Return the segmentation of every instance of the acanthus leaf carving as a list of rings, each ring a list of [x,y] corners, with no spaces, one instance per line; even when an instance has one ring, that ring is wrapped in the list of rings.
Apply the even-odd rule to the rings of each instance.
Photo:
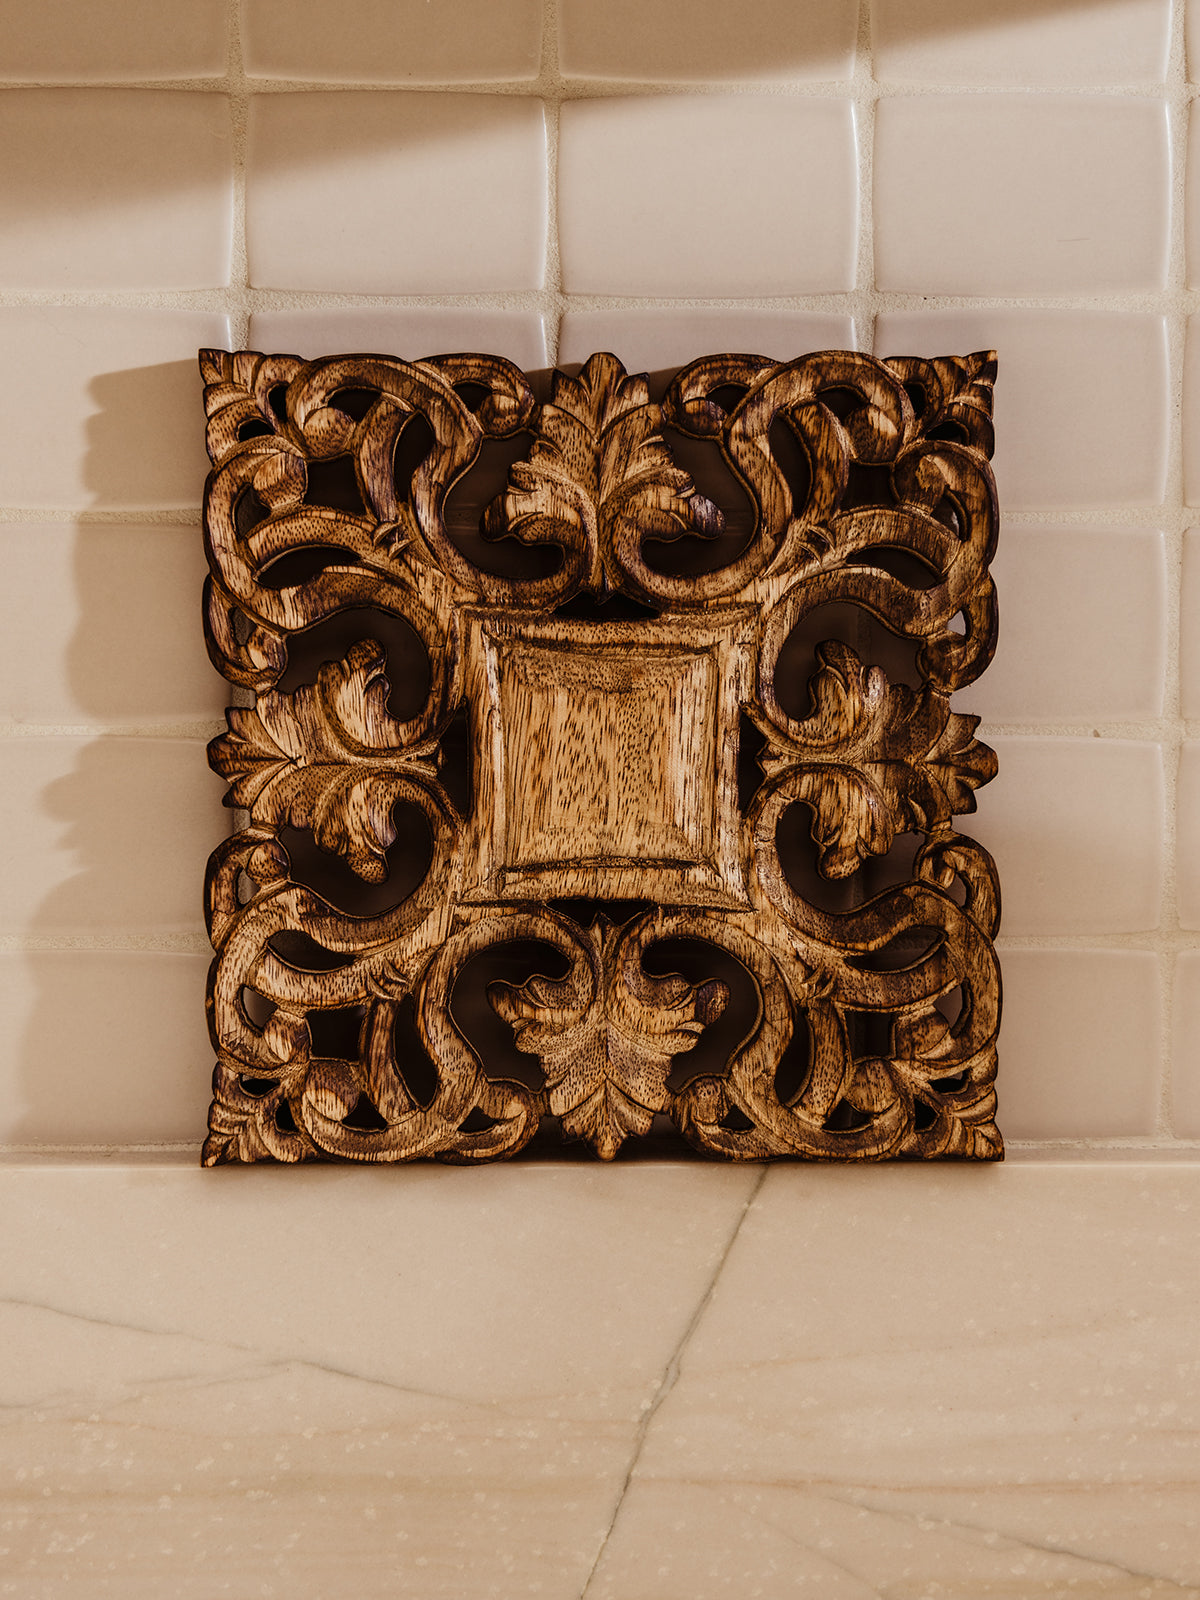
[[[539,409],[536,435],[528,460],[512,466],[507,491],[489,507],[485,524],[493,538],[507,532],[527,542],[555,541],[586,554],[584,585],[593,590],[622,587],[621,550],[632,542],[638,548],[644,539],[671,540],[686,534],[710,536],[722,526],[721,512],[697,491],[688,473],[678,467],[662,439],[662,410],[650,401],[646,378],[628,376],[622,364],[610,355],[594,355],[576,378],[556,371],[551,401]]]
[[[761,722],[772,748],[762,759],[763,772],[813,809],[813,838],[819,844],[821,870],[832,879],[853,874],[866,856],[886,853],[899,832],[932,833],[949,823],[954,815],[975,809],[974,790],[996,774],[995,753],[973,737],[979,718],[951,712],[947,698],[926,686],[919,690],[890,682],[881,668],[863,663],[850,646],[830,640],[817,647],[820,668],[810,684],[812,715],[781,730],[774,722]]]
[[[386,875],[385,855],[395,838],[392,807],[414,778],[435,781],[434,739],[406,747],[403,727],[388,715],[384,652],[380,646],[368,640],[353,647],[344,661],[322,665],[316,685],[303,685],[293,694],[265,693],[254,709],[233,707],[228,711],[229,732],[214,741],[209,754],[213,767],[231,783],[227,804],[248,810],[254,822],[310,829],[323,849],[345,856],[352,869],[367,882],[381,882]]]
[[[601,1157],[612,1158],[628,1136],[648,1133],[655,1114],[664,1110],[670,1096],[666,1084],[673,1057],[693,1049],[703,1028],[719,1016],[728,997],[724,984],[714,981],[692,986],[679,976],[652,977],[641,968],[638,943],[601,916],[586,933],[585,956],[562,981],[535,976],[520,987],[497,981],[488,991],[495,1012],[513,1027],[517,1048],[539,1057],[545,1072],[547,1105],[571,1136],[588,1141]]]

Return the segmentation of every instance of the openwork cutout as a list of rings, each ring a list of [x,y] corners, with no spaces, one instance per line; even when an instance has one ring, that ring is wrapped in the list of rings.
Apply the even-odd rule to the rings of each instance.
[[[996,639],[990,352],[931,361],[828,351],[785,363],[736,354],[705,357],[677,374],[660,400],[610,354],[551,377],[540,400],[528,374],[491,356],[299,358],[203,351],[208,434],[206,629],[214,663],[255,704],[233,707],[209,757],[247,823],[212,854],[207,881],[210,1028],[218,1057],[204,1162],[314,1159],[479,1161],[514,1155],[544,1126],[609,1158],[665,1115],[697,1150],[725,1158],[999,1157],[995,1110],[999,888],[989,854],[952,827],[996,762],[948,697],[987,667]],[[722,510],[695,485],[707,472],[744,506]],[[474,489],[499,451],[508,478],[494,498]],[[859,626],[831,639],[823,623],[847,610]],[[811,675],[794,665],[807,637],[816,645]],[[815,857],[806,875],[794,852],[801,840]]]

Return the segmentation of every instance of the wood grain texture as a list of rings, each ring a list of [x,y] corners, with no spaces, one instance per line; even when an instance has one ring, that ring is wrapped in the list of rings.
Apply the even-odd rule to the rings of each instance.
[[[884,361],[837,350],[782,363],[741,354],[707,357],[678,372],[659,401],[611,355],[595,355],[576,376],[556,371],[540,403],[528,376],[496,356],[295,358],[202,351],[208,429],[206,633],[213,662],[256,703],[233,709],[209,756],[248,821],[209,861],[210,1025],[218,1060],[204,1162],[317,1159],[478,1161],[516,1154],[546,1125],[610,1158],[664,1116],[701,1152],[727,1158],[1001,1157],[995,1117],[999,888],[988,853],[952,826],[996,764],[948,696],[985,670],[996,644],[996,597],[988,571],[998,530],[990,429],[994,355]],[[836,605],[879,623],[913,655],[912,682],[892,681],[855,639],[819,637],[805,704],[788,651]],[[748,499],[753,521],[744,540],[682,465],[683,441]],[[507,481],[465,538],[454,506],[494,449],[509,449]],[[796,873],[782,847],[800,806],[819,878],[846,891],[838,908]],[[363,897],[351,905],[308,865],[308,841]],[[410,886],[397,878],[400,846],[419,837],[425,854]],[[469,1019],[468,980],[483,972],[484,1018]],[[669,559],[716,540],[717,560]],[[496,1027],[509,1042],[497,1062],[485,1046]],[[320,646],[357,617],[359,637]],[[490,558],[515,546],[522,571]],[[894,881],[902,841],[917,843]]]

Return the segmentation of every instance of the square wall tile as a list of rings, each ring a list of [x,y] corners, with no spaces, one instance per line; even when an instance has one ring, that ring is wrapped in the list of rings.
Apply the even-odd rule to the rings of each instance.
[[[568,293],[678,297],[794,294],[851,289],[854,279],[857,218],[857,183],[853,108],[847,99],[672,95],[568,101],[562,108],[559,145],[558,216],[564,286]]]
[[[196,354],[199,347],[229,347],[228,318],[204,312],[86,306],[31,305],[0,307],[0,365],[21,377],[0,389],[0,435],[7,443],[0,460],[0,501],[14,507],[43,508],[167,509],[199,506],[209,463],[204,449],[202,393]]]
[[[259,287],[380,294],[443,294],[536,288],[543,282],[547,199],[546,140],[542,101],[519,96],[364,92],[261,95],[251,101],[247,175],[247,243],[252,284]]]
[[[856,347],[853,318],[829,314],[728,309],[675,309],[649,310],[615,309],[595,312],[566,312],[560,325],[559,362],[580,363],[597,351],[612,351],[630,371],[656,372],[676,369],[701,356],[725,351],[759,354],[786,360],[811,351]]]
[[[129,1144],[191,1140],[199,1147],[205,1132],[214,1056],[205,1021],[205,984],[209,958],[198,953],[74,950],[0,953],[0,1005],[6,1024],[0,1039],[0,1142],[18,1144]]]
[[[1151,291],[1165,286],[1170,206],[1170,175],[1166,102],[1132,98],[1008,94],[885,98],[878,103],[875,128],[874,205],[876,284],[880,290],[980,296]]]
[[[1002,933],[1010,936],[1133,933],[1157,929],[1161,914],[1164,795],[1162,753],[1159,744],[1102,739],[989,737],[985,728],[982,736],[997,750],[999,776],[978,793],[978,814],[961,819],[959,826],[996,856],[1003,895]]]
[[[207,570],[200,528],[12,523],[0,525],[0,719],[20,723],[165,722],[220,721],[229,689],[208,661],[201,630],[201,593]]]
[[[31,5],[25,0],[0,0],[0,37],[4,42],[2,75],[11,81],[130,81],[223,75],[226,69],[227,7],[224,0],[121,0],[120,5],[98,6],[91,0],[48,0],[47,4]]]
[[[1200,950],[1181,953],[1176,962],[1173,1004],[1173,1053],[1171,1071],[1171,1095],[1173,1131],[1178,1138],[1200,1139]]]
[[[432,355],[468,351],[502,355],[528,371],[543,368],[548,361],[543,319],[534,313],[448,308],[405,307],[401,308],[335,308],[313,311],[293,310],[255,313],[250,318],[250,347],[266,352],[295,354],[307,359],[342,353],[376,353],[411,359]]]
[[[1044,0],[974,0],[970,6],[948,9],[943,0],[872,0],[875,77],[883,82],[972,87],[1108,86],[1163,82],[1166,73],[1171,23],[1171,0],[1106,0],[1102,3],[1047,5]]]
[[[1182,927],[1189,930],[1200,929],[1200,743],[1186,742],[1181,751],[1176,796],[1177,822],[1177,886],[1179,919]]]
[[[559,66],[565,77],[637,81],[809,81],[847,78],[853,70],[858,8],[854,0],[761,0],[751,8],[731,6],[720,0],[561,0],[559,23]]]
[[[221,805],[223,782],[207,769],[204,741],[159,738],[30,736],[5,738],[0,752],[5,780],[0,795],[0,871],[7,891],[0,905],[0,933],[30,935],[150,933],[203,933],[202,875],[209,852],[230,832],[231,814]]]
[[[178,289],[224,285],[229,280],[233,197],[232,132],[228,99],[223,96],[173,91],[63,88],[0,91],[0,287],[59,290],[79,288]]]
[[[1156,1127],[1159,1091],[1160,995],[1158,957],[1145,951],[1005,950],[1001,955],[1004,991],[998,1079],[998,1123],[1009,1140],[1096,1138],[1152,1135]]]
[[[1181,706],[1183,717],[1200,720],[1200,528],[1186,530],[1184,538],[1180,624]]]
[[[994,661],[979,680],[956,696],[956,705],[992,721],[1025,722],[1111,721],[1158,717],[1162,712],[1166,658],[1166,570],[1162,532],[1127,528],[1003,527],[992,570],[997,587],[1001,619],[1000,644]]]
[[[532,79],[538,75],[542,20],[541,0],[441,0],[434,6],[426,0],[349,0],[334,8],[320,0],[244,0],[242,34],[245,68],[254,77],[373,83],[446,83]]]
[[[997,449],[994,464],[1002,510],[1082,509],[1153,505],[1164,499],[1170,426],[1169,371],[1165,319],[1150,314],[982,308],[950,311],[887,313],[876,320],[876,354],[939,356],[995,347],[999,361],[995,400]]]

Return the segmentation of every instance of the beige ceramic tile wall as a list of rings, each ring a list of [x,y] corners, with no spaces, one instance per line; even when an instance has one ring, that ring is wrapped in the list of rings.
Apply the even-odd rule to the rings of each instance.
[[[862,0],[547,0],[245,0],[127,0],[101,9],[80,0],[0,0],[0,732],[1,1139],[11,1147],[188,1144],[202,1127],[210,1063],[199,1017],[207,951],[198,910],[202,864],[224,823],[202,744],[217,729],[224,689],[205,664],[199,630],[200,409],[193,353],[202,342],[300,351],[494,349],[533,367],[611,347],[633,367],[662,368],[714,349],[754,348],[780,357],[850,343],[883,355],[999,348],[1002,638],[999,665],[961,704],[983,714],[1004,766],[969,826],[998,853],[1006,894],[1002,1121],[1016,1150],[1047,1141],[1111,1148],[1200,1142],[1200,531],[1200,322],[1200,160],[1199,70],[1186,68],[1184,7],[1165,0]]]

